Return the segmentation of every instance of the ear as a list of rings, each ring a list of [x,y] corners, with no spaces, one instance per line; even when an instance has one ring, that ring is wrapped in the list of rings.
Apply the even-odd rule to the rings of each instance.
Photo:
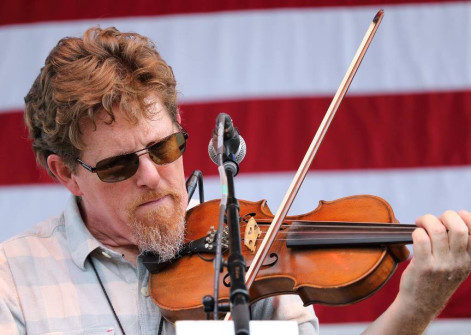
[[[181,126],[181,117],[180,113],[177,112],[177,116],[176,117],[177,121]]]
[[[47,157],[47,164],[50,170],[54,175],[59,182],[67,188],[70,192],[76,196],[82,196],[82,193],[79,186],[76,181],[75,177],[72,173],[70,169],[63,161],[58,155],[52,154]]]

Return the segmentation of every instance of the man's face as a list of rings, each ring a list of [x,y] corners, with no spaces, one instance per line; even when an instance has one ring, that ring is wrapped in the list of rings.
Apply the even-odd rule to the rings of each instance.
[[[139,166],[136,174],[126,180],[114,183],[106,183],[100,180],[97,175],[79,166],[74,177],[80,189],[82,200],[81,209],[84,220],[92,233],[101,240],[111,241],[109,245],[123,246],[136,245],[141,249],[158,252],[164,259],[171,258],[182,242],[184,227],[184,218],[187,201],[182,157],[167,165],[156,165],[147,153],[139,157]],[[109,124],[109,118],[103,111],[98,115],[96,130],[91,123],[84,124],[82,137],[86,146],[80,159],[94,167],[99,160],[140,150],[178,131],[178,127],[173,123],[158,98],[153,106],[154,115],[151,120],[143,119],[136,124],[129,123],[116,108],[115,111],[116,121]]]

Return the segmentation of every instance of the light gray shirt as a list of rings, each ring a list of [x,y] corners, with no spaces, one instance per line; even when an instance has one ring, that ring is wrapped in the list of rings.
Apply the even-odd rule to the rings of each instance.
[[[147,288],[149,274],[138,257],[137,267],[125,260],[123,256],[105,247],[91,235],[82,220],[75,198],[71,197],[63,213],[59,216],[38,224],[30,230],[0,244],[0,334],[72,334],[122,334],[88,258],[92,257],[100,278],[122,325],[127,334],[153,335],[158,333],[161,317],[159,310],[150,297]],[[303,307],[301,301],[297,296],[291,295],[262,300],[252,306],[252,319],[294,319],[298,321],[300,334],[318,334],[318,323],[311,307]],[[164,321],[162,334],[170,335],[175,333],[174,327],[170,322]]]

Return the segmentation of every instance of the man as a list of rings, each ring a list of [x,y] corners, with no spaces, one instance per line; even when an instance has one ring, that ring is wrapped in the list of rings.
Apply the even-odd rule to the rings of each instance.
[[[147,39],[137,34],[124,34],[113,28],[105,29],[91,28],[80,38],[65,38],[51,51],[45,65],[26,98],[25,118],[39,163],[74,195],[61,215],[3,243],[0,250],[0,334],[72,333],[77,334],[173,334],[175,328],[160,316],[159,309],[152,303],[147,290],[148,274],[142,264],[141,250],[154,251],[164,261],[172,258],[182,245],[184,234],[184,219],[187,200],[182,159],[187,135],[180,124],[173,73]],[[437,314],[457,287],[467,276],[471,267],[469,235],[471,216],[468,212],[446,212],[442,217],[424,216],[416,222],[420,227],[414,233],[414,258],[403,276],[398,297],[387,311],[367,329],[365,333],[384,334],[419,334]],[[297,319],[301,334],[317,334],[317,321],[310,307],[303,308],[298,297],[283,296],[275,299],[266,299],[253,305],[252,312],[254,319]]]

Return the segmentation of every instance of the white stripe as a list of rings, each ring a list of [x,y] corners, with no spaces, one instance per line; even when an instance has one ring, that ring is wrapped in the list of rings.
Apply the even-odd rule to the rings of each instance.
[[[24,97],[50,50],[62,36],[79,36],[90,25],[114,26],[123,31],[136,31],[154,39],[159,49],[175,70],[184,102],[256,97],[318,95],[331,95],[336,89],[378,7],[354,7],[228,12],[208,14],[177,15],[158,17],[76,21],[63,23],[44,23],[0,27],[0,43],[2,50],[0,69],[0,111],[22,108]],[[471,52],[471,31],[468,26],[471,15],[471,2],[438,4],[385,6],[385,17],[350,91],[354,94],[371,94],[393,92],[467,89],[471,88],[471,70],[468,57]]]
[[[65,207],[66,202],[69,196],[69,192],[63,186],[53,185],[44,185],[38,186],[28,185],[26,186],[0,187],[0,213],[2,213],[1,221],[0,240],[1,241],[25,230],[33,225],[50,217],[59,215]]]
[[[469,195],[469,185],[471,185],[471,167],[460,168],[393,170],[375,171],[335,172],[323,172],[309,173],[290,212],[292,214],[300,214],[308,212],[316,208],[319,200],[333,200],[346,196],[358,194],[370,194],[382,197],[391,205],[399,222],[414,223],[415,218],[428,213],[438,215],[448,209],[471,209],[471,199]],[[0,240],[3,240],[50,216],[58,214],[62,211],[69,193],[60,186],[52,185],[43,186],[13,187],[0,187],[0,213],[2,213],[2,229],[0,233]],[[236,177],[236,196],[240,199],[255,201],[267,198],[272,213],[276,211],[293,177],[294,173],[273,173],[246,175],[242,174]],[[204,178],[205,200],[221,197],[218,177]],[[198,192],[192,197],[196,200]]]
[[[427,328],[426,335],[447,335],[451,334],[456,335],[469,335],[471,327],[471,319],[440,319],[432,322],[431,325]],[[324,324],[320,323],[320,334],[325,335],[336,335],[340,334],[345,335],[356,335],[365,330],[368,325],[369,324],[361,323],[333,324]]]

